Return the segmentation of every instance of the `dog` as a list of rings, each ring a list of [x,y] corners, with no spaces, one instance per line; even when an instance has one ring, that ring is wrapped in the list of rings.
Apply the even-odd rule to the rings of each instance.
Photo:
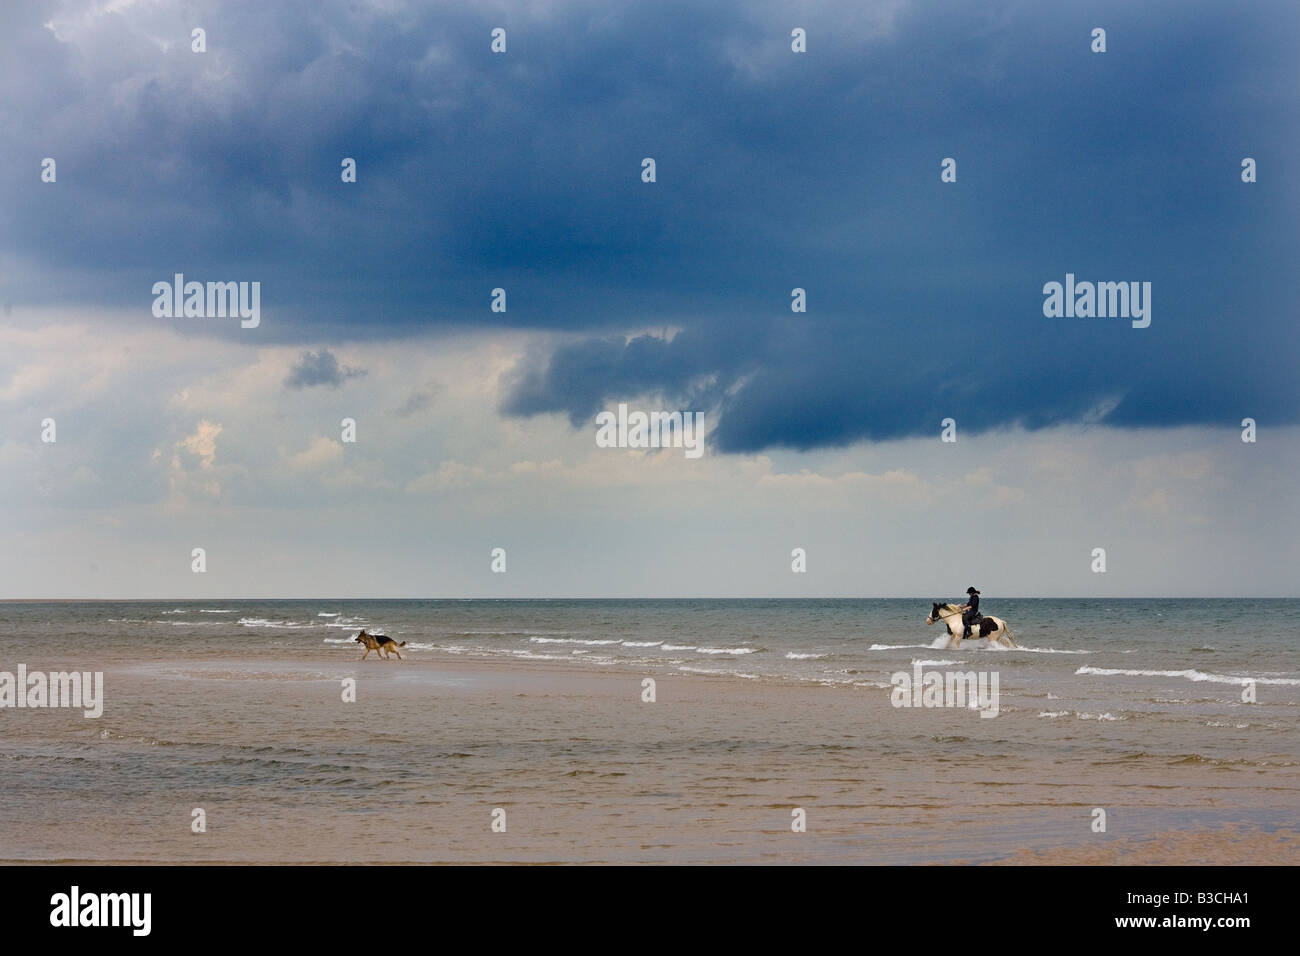
[[[399,660],[403,660],[398,648],[406,646],[407,642],[403,641],[399,643],[384,635],[371,635],[363,628],[355,638],[355,642],[365,645],[366,650],[361,660],[365,660],[373,649],[378,656],[388,657],[392,654],[396,654]]]

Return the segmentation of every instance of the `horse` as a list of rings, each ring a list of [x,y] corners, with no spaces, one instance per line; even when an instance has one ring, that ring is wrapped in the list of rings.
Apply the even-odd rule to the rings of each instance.
[[[924,622],[928,625],[941,620],[947,625],[950,636],[948,648],[960,647],[964,633],[960,605],[934,602],[931,613]],[[983,616],[972,624],[972,639],[987,637],[991,646],[997,644],[1011,648],[1019,647],[1014,640],[1007,624],[1004,620],[993,616]]]

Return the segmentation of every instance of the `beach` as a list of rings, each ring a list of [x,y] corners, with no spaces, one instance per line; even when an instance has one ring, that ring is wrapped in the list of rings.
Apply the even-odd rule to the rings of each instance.
[[[367,659],[335,629],[333,637],[267,644],[260,653],[224,650],[216,637],[187,648],[179,639],[103,652],[104,716],[91,720],[70,709],[4,711],[7,800],[0,812],[1,855],[9,862],[176,863],[768,864],[1103,863],[1263,864],[1300,862],[1293,824],[1300,785],[1300,742],[1286,728],[1209,726],[1228,722],[1198,718],[1195,748],[1136,718],[1051,717],[1041,694],[1004,675],[999,713],[989,720],[970,707],[894,707],[890,683],[867,677],[844,683],[700,673],[405,649],[405,661]],[[50,671],[90,667],[86,657],[47,650],[28,656]],[[1105,832],[1095,831],[1097,808],[1105,810]],[[1243,705],[1238,725],[1256,720]],[[791,828],[801,808],[806,831]],[[200,809],[206,832],[192,832]]]

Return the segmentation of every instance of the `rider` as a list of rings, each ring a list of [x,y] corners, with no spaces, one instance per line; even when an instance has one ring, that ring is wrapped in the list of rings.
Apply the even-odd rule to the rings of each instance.
[[[970,601],[958,608],[962,613],[962,621],[965,629],[963,639],[970,637],[971,633],[971,625],[980,619],[979,609],[979,598],[980,592],[972,586],[966,590]]]

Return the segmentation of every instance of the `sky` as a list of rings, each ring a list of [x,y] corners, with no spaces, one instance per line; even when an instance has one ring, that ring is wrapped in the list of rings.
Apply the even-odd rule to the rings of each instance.
[[[954,599],[971,584],[995,596],[1295,596],[1300,546],[1300,336],[1297,309],[1300,8],[1292,3],[780,2],[194,2],[77,0],[0,6],[0,598],[913,596]],[[705,453],[598,446],[595,415],[618,407],[703,413]],[[185,280],[260,283],[260,318],[155,315],[153,285]],[[1150,320],[1044,315],[1045,284],[1150,282]]]

